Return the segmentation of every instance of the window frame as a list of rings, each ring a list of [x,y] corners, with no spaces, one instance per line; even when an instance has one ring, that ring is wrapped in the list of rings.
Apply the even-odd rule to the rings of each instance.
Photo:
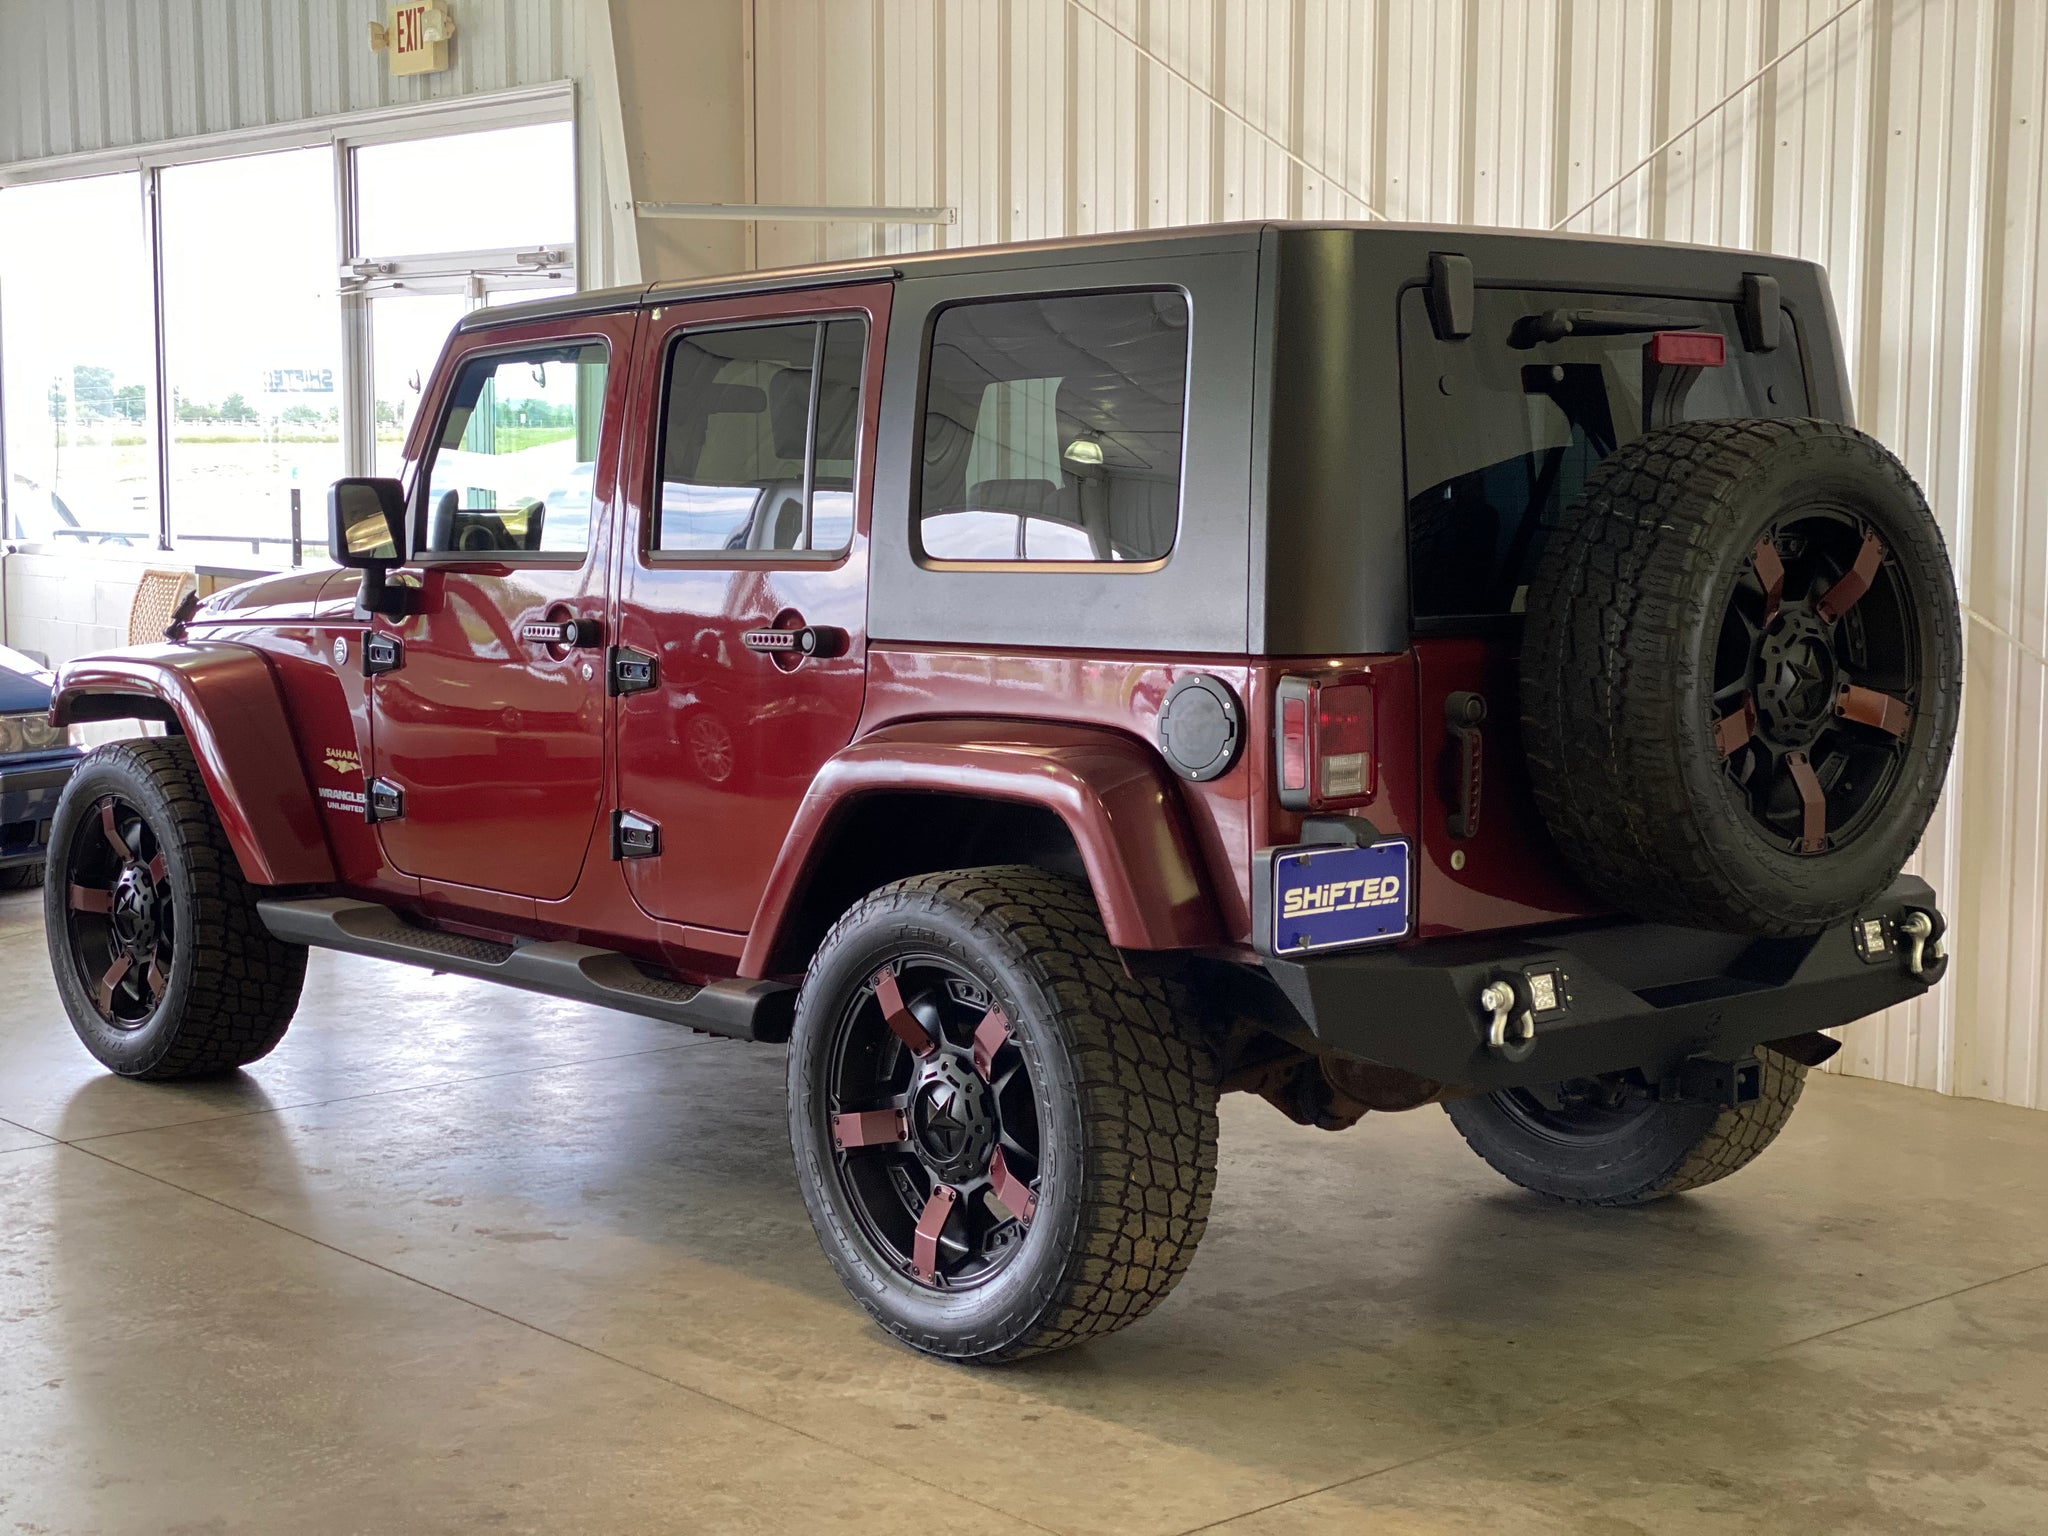
[[[717,319],[679,326],[660,338],[657,358],[658,382],[652,393],[653,414],[645,498],[637,538],[639,559],[649,568],[830,568],[849,561],[861,539],[861,490],[866,464],[868,387],[875,362],[876,329],[868,312],[859,308],[834,308]],[[691,336],[722,332],[810,325],[819,333],[813,356],[821,359],[825,327],[838,320],[853,320],[861,326],[861,417],[854,430],[853,522],[846,547],[836,550],[662,550],[656,543],[660,522],[674,350]],[[805,482],[807,507],[815,488],[817,388],[816,367],[806,428]]]
[[[588,564],[598,549],[598,467],[603,461],[608,416],[612,409],[618,349],[604,332],[575,330],[558,336],[512,338],[444,355],[435,370],[447,380],[435,403],[431,430],[422,441],[422,452],[410,465],[411,482],[406,496],[409,551],[402,564],[410,566],[482,565],[576,569]],[[536,352],[584,348],[594,344],[606,349],[606,380],[600,398],[597,441],[593,460],[590,531],[582,551],[470,550],[433,551],[420,548],[428,528],[428,498],[433,460],[440,450],[455,399],[454,382],[475,363]],[[424,411],[414,422],[427,419]]]
[[[147,422],[156,506],[152,544],[128,549],[130,557],[174,553],[207,564],[211,555],[174,539],[169,457],[170,441],[162,238],[156,214],[162,171],[175,166],[326,146],[335,154],[336,268],[339,281],[341,473],[352,476],[376,473],[375,400],[367,305],[382,290],[462,292],[477,306],[487,293],[516,288],[567,293],[578,288],[586,199],[578,178],[575,235],[566,246],[420,255],[376,253],[358,249],[354,151],[359,147],[524,126],[561,123],[569,128],[575,161],[584,153],[574,84],[554,82],[499,91],[425,100],[0,166],[0,188],[139,172],[148,270],[152,396]],[[325,518],[319,488],[306,511],[300,544],[286,569],[325,562]],[[0,464],[0,527],[8,527],[10,479]],[[47,552],[81,553],[62,543],[37,546]],[[94,545],[86,548],[95,555],[118,547]],[[222,542],[223,559],[240,541]]]
[[[1164,569],[1179,551],[1186,518],[1186,476],[1193,399],[1196,311],[1195,297],[1184,283],[1150,282],[1125,285],[1091,285],[1069,289],[1023,290],[958,298],[935,305],[926,317],[919,352],[918,384],[915,397],[909,505],[909,554],[919,569],[942,572],[1144,575]],[[937,327],[947,314],[962,308],[1127,294],[1170,293],[1180,296],[1188,318],[1184,333],[1179,457],[1176,468],[1173,536],[1164,554],[1148,561],[1016,559],[1004,560],[968,560],[931,556],[925,550],[922,537],[926,424]]]

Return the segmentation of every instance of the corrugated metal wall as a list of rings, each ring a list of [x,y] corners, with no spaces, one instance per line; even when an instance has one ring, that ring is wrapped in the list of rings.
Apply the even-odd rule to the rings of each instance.
[[[758,197],[767,202],[957,206],[950,229],[764,226],[763,262],[1258,216],[1366,217],[1366,203],[1397,219],[1547,226],[1585,201],[1843,5],[1839,0],[756,0]],[[1951,980],[1928,1000],[1851,1029],[1846,1069],[1926,1087],[2048,1108],[2048,1019],[2040,1006],[2048,941],[2048,466],[2031,451],[2048,427],[2048,381],[2035,366],[2048,335],[2048,268],[2042,263],[2048,7],[2033,0],[1863,0],[1798,54],[1581,217],[1574,229],[1769,248],[1823,260],[1832,271],[1863,424],[1899,451],[1922,480],[1949,536],[1969,612],[1965,726],[1948,797],[1919,858],[1953,908],[1960,954]]]
[[[454,0],[457,38],[448,72],[392,79],[385,60],[367,48],[368,24],[386,19],[384,0],[7,0],[0,4],[0,163],[108,149],[573,79],[582,73],[581,0]]]

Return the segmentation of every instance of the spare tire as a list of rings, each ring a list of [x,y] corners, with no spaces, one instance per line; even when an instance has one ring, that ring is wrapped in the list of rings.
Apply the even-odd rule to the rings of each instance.
[[[1912,476],[1881,444],[1839,423],[1805,420],[1711,420],[1658,429],[1609,455],[1550,529],[1530,589],[1521,671],[1522,723],[1535,795],[1556,845],[1599,897],[1643,918],[1752,934],[1810,934],[1854,913],[1888,887],[1918,844],[1945,778],[1960,708],[1961,634],[1953,577],[1940,532]]]

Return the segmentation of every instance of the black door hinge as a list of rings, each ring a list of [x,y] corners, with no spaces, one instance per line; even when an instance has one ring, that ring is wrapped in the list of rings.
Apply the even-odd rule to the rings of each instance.
[[[380,823],[401,819],[404,813],[404,797],[402,789],[391,781],[379,778],[371,781],[367,788],[365,803],[365,819],[371,823]]]
[[[624,646],[612,646],[608,652],[607,667],[607,688],[612,697],[645,691],[654,687],[657,680],[656,657]]]
[[[614,860],[638,859],[659,856],[661,840],[659,824],[635,812],[614,811],[612,818],[612,856]]]
[[[365,637],[362,647],[362,663],[364,676],[371,677],[399,669],[403,664],[404,652],[403,643],[395,636],[372,632]]]

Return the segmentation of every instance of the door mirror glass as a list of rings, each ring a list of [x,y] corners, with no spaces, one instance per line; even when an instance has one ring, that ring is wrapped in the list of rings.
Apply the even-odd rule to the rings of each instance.
[[[334,482],[329,495],[331,557],[339,566],[359,568],[396,564],[403,560],[405,499],[399,481],[386,478],[345,478]]]

